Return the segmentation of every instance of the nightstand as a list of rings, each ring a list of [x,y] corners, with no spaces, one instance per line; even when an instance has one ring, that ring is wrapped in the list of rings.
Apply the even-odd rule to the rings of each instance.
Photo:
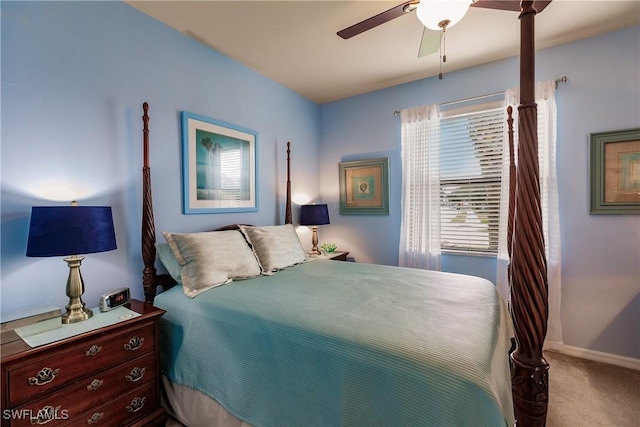
[[[323,259],[327,259],[341,261],[347,261],[347,255],[350,253],[347,251],[335,251],[335,252],[323,254],[319,256],[318,257],[318,258]]]
[[[131,426],[162,425],[166,422],[166,414],[160,403],[160,378],[157,347],[158,339],[158,320],[166,311],[134,299],[124,307],[140,314],[136,317],[34,348],[29,347],[22,339],[1,346],[2,395],[1,402],[2,426],[16,426],[46,423],[51,426],[64,425],[88,425]]]

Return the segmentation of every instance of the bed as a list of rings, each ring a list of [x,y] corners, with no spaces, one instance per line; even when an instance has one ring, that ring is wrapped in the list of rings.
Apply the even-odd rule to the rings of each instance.
[[[228,276],[208,278],[217,285],[203,291],[198,273],[181,276],[182,286],[173,286],[179,273],[159,275],[155,269],[156,253],[168,249],[157,244],[152,205],[149,159],[148,104],[143,104],[143,139],[144,145],[142,246],[144,298],[167,311],[161,322],[160,354],[167,410],[186,425],[333,425],[435,425],[514,425],[514,414],[520,425],[542,425],[546,422],[548,367],[541,350],[546,330],[546,279],[538,184],[536,118],[533,88],[533,21],[535,14],[531,2],[523,2],[521,63],[520,154],[513,171],[511,230],[511,294],[509,310],[491,282],[468,276],[395,267],[300,258],[299,242],[295,243],[291,211],[290,147],[287,151],[287,199],[284,225],[258,226],[239,225],[212,232],[190,233],[211,239],[223,238],[240,248],[243,242],[258,264],[259,272],[242,264],[229,282]],[[291,257],[270,266],[269,254],[262,260],[258,236],[270,235]],[[180,268],[201,256],[200,250],[189,252],[190,244],[171,243],[170,232],[167,240]],[[508,356],[514,333],[516,348]],[[156,295],[159,286],[165,291]]]
[[[492,284],[481,279],[450,274],[346,262],[315,260],[283,270],[274,275],[234,282],[203,293],[191,300],[178,286],[160,295],[154,304],[166,310],[160,335],[162,369],[169,381],[198,390],[215,399],[230,412],[252,425],[293,426],[381,426],[472,425],[507,426],[513,423],[508,360],[511,331],[507,310]]]
[[[476,277],[406,268],[308,258],[288,217],[282,226],[231,225],[211,232],[180,233],[162,232],[166,242],[152,245],[171,276],[163,281],[180,283],[153,297],[155,305],[167,311],[160,322],[160,360],[167,410],[184,425],[212,426],[215,418],[220,425],[291,426],[389,426],[470,425],[511,426],[514,422],[508,356],[513,330],[507,307],[493,283]]]

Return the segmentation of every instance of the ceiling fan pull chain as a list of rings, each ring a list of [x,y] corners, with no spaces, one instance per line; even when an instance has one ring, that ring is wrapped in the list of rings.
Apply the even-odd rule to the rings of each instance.
[[[439,80],[443,80],[442,66],[443,62],[446,62],[446,41],[445,43],[446,35],[446,24],[445,26],[441,26],[442,30],[441,35],[441,41],[440,45],[441,55],[440,54],[439,74],[438,76]]]
[[[440,58],[440,67],[439,80],[442,80],[442,63],[446,63],[446,29],[450,22],[447,18],[438,23],[438,27],[442,29],[441,38],[441,48],[442,54]]]
[[[443,49],[442,62],[446,63],[446,27],[443,27],[442,32],[442,45]]]

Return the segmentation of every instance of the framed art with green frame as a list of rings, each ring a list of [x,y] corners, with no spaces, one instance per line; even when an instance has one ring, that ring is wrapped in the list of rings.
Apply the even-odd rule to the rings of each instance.
[[[640,128],[607,132],[594,133],[590,134],[591,153],[591,214],[640,214]]]
[[[377,159],[343,162],[339,163],[340,203],[340,214],[373,215],[389,215],[389,195],[388,158],[375,158]]]

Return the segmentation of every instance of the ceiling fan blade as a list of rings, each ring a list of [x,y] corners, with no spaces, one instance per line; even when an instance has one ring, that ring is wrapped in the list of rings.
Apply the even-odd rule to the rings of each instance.
[[[440,41],[441,33],[438,31],[433,31],[428,29],[424,27],[419,50],[418,54],[418,58],[433,54],[439,50],[440,46]]]
[[[420,2],[417,0],[410,0],[412,1],[407,1],[381,13],[353,25],[336,33],[345,40],[387,22],[405,14],[415,9],[415,6]]]
[[[519,12],[521,9],[520,0],[478,0],[470,5],[473,7],[485,8],[503,10],[514,11]],[[535,0],[534,3],[534,7],[538,13],[542,12],[548,5],[552,0]]]

